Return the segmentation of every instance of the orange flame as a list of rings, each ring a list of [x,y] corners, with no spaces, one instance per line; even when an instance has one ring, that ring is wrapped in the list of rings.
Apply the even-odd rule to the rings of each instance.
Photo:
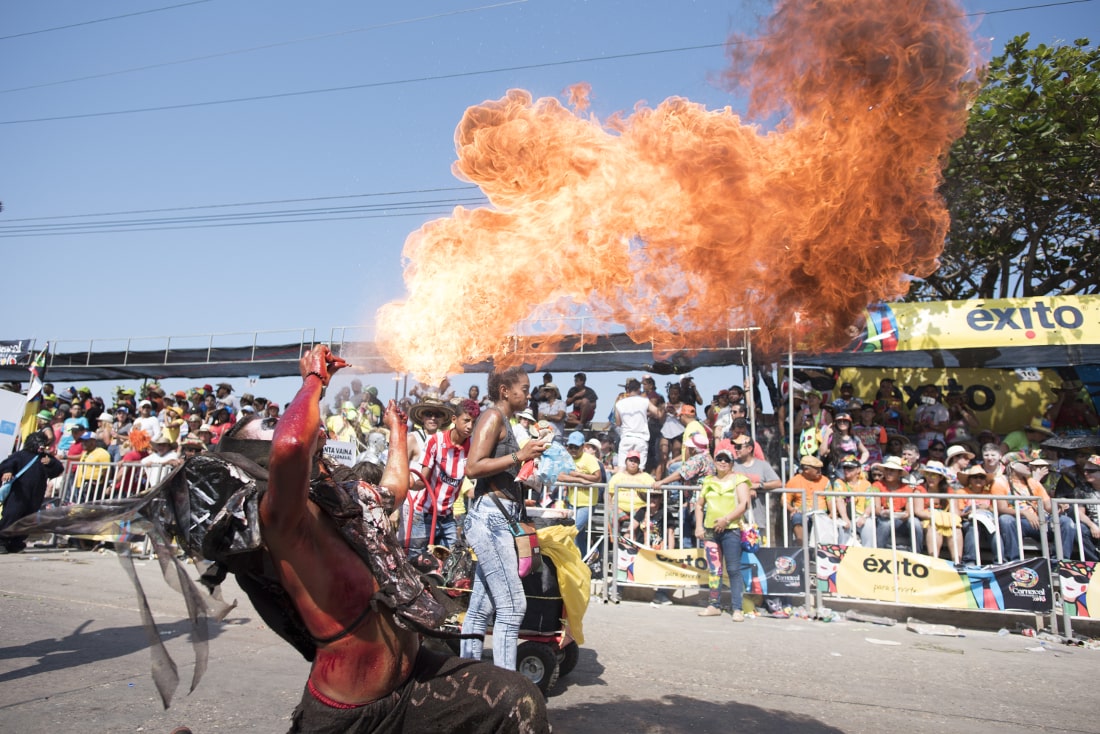
[[[731,38],[728,82],[751,87],[752,113],[784,115],[774,131],[763,133],[727,108],[713,111],[680,97],[601,123],[548,98],[536,99],[520,89],[467,110],[456,131],[455,176],[478,184],[493,208],[455,210],[452,217],[429,222],[405,241],[407,300],[388,304],[378,312],[379,344],[391,365],[430,380],[490,357],[503,365],[558,349],[562,336],[578,331],[568,320],[584,308],[601,325],[620,325],[635,342],[653,341],[658,351],[695,350],[724,342],[729,328],[758,325],[757,349],[783,349],[791,338],[814,350],[841,345],[866,304],[906,293],[909,277],[933,273],[948,226],[948,214],[937,192],[943,160],[951,142],[963,133],[973,49],[955,0],[780,0],[760,39]],[[521,337],[519,323],[541,318],[541,335]],[[585,108],[589,90],[580,84],[569,91],[576,108]]]

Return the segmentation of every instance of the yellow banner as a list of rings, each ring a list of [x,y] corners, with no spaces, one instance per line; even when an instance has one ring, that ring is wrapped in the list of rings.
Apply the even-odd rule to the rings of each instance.
[[[945,560],[917,554],[852,546],[827,546],[818,548],[817,574],[819,582],[827,591],[844,596],[884,601],[965,609],[974,606],[969,602],[970,587],[953,565]]]
[[[687,549],[655,550],[638,546],[633,561],[633,579],[636,583],[669,587],[681,587],[704,586],[708,583],[709,575],[702,549]]]
[[[868,309],[866,327],[853,351],[863,352],[962,349],[962,348],[1100,344],[1100,295],[1032,297],[1030,298],[878,304]]]

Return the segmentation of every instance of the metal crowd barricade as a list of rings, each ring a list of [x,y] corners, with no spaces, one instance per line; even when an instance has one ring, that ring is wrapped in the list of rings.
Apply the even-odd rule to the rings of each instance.
[[[871,538],[876,548],[897,554],[900,541],[895,531],[893,500],[905,499],[908,516],[915,517],[916,501],[939,500],[953,501],[960,520],[960,531],[965,549],[967,531],[973,533],[974,566],[983,566],[981,535],[977,520],[970,518],[970,527],[966,528],[962,509],[974,501],[990,502],[989,510],[993,530],[989,532],[993,556],[988,561],[999,564],[1018,559],[1006,559],[1001,535],[1003,514],[997,504],[1002,501],[1011,504],[1019,558],[1024,559],[1029,552],[1044,559],[1051,568],[1052,596],[1051,627],[1057,631],[1056,615],[1061,611],[1067,635],[1071,635],[1070,616],[1064,607],[1060,610],[1059,586],[1053,563],[1060,559],[1084,560],[1084,524],[1075,518],[1075,545],[1069,552],[1063,546],[1060,531],[1060,506],[1100,505],[1100,500],[1076,500],[1051,498],[1051,511],[1047,513],[1040,499],[1033,496],[903,492],[885,493],[876,491],[858,492],[829,490],[819,493],[830,499],[829,515],[835,525],[840,519],[836,500],[841,500],[846,506],[849,523],[854,526],[856,498],[866,498],[871,502],[889,496],[887,519],[880,518],[877,511],[872,511],[867,520],[871,525]],[[1022,509],[1033,502],[1039,519],[1039,536],[1037,544],[1023,535]],[[883,546],[878,545],[877,525],[880,521],[892,524],[889,543]],[[916,532],[927,533],[929,528],[922,527],[918,530],[915,523],[910,523],[909,549],[916,548]],[[816,600],[817,609],[822,609],[822,591],[818,588]],[[1052,531],[1055,541],[1053,550],[1047,538]],[[895,576],[895,602],[899,599],[898,584]],[[934,522],[929,506],[928,522]],[[815,533],[815,542],[821,542],[821,538]],[[951,558],[953,562],[960,563],[961,559]],[[838,545],[846,545],[837,538]]]
[[[575,521],[577,510],[587,507],[589,511],[588,518],[583,529],[578,529],[578,535],[584,533],[584,559],[587,563],[593,556],[594,551],[599,550],[602,558],[607,559],[607,540],[603,528],[605,514],[604,499],[607,487],[607,483],[596,483],[585,485],[579,485],[575,483],[555,483],[546,487],[537,497],[535,490],[529,490],[528,497],[534,500],[537,505],[548,506],[564,504]],[[578,496],[582,493],[591,493],[595,496],[590,504],[578,505]]]
[[[1045,532],[1040,532],[1039,546],[1031,545],[1023,535],[1023,527],[1019,521],[1021,506],[1034,502],[1038,503],[1038,512],[1041,526],[1045,530],[1051,527],[1049,515],[1042,506],[1039,498],[1010,495],[899,492],[887,493],[874,491],[868,492],[854,492],[830,490],[819,493],[831,499],[843,499],[847,504],[849,522],[855,517],[855,502],[857,498],[880,499],[888,495],[891,500],[904,499],[906,503],[906,513],[915,518],[915,500],[950,500],[965,505],[973,501],[991,501],[990,511],[994,529],[989,532],[992,542],[991,550],[995,555],[993,561],[997,563],[1005,562],[1002,540],[1000,536],[1000,519],[1002,514],[997,505],[998,501],[1005,501],[1014,506],[1013,514],[1016,518],[1015,528],[1017,546],[1023,550],[1039,550],[1044,557],[1050,558]],[[885,521],[878,517],[878,512],[872,512],[868,519],[872,525],[872,537],[877,541],[877,524]],[[980,537],[975,536],[975,565],[982,565]],[[908,548],[915,548],[917,530],[911,526]],[[838,513],[834,502],[828,512],[834,522],[838,519]],[[897,512],[890,501],[888,522],[892,523]],[[890,547],[897,546],[897,538],[892,527]]]
[[[675,515],[678,519],[675,537],[677,547],[681,549],[699,547],[700,541],[693,537],[685,537],[688,513],[694,513],[694,494],[700,488],[696,485],[670,484],[655,490],[652,486],[623,483],[609,488],[604,499],[604,513],[607,519],[604,547],[611,549],[610,558],[605,555],[603,594],[604,601],[618,601],[620,586],[660,588],[654,585],[619,580],[621,526],[619,520],[619,503],[618,492],[627,491],[644,494],[645,502],[638,505],[649,509],[653,494],[658,493],[665,496],[660,508],[664,516],[662,526],[668,528],[669,518]],[[764,530],[761,545],[765,547],[778,547],[786,543],[776,543],[776,535],[772,529],[772,517],[778,497],[785,491],[805,498],[805,491],[797,488],[762,491],[750,508],[763,506],[764,518],[753,515],[753,520]],[[803,582],[803,597],[810,600],[812,577],[810,565],[813,559],[808,554],[807,533],[803,531],[802,550],[806,561]],[[789,519],[784,512],[780,524],[783,529],[782,538],[787,539]],[[628,531],[633,525],[633,512],[625,522]],[[705,583],[699,586],[705,588]]]
[[[625,522],[628,532],[632,529],[636,512],[641,509],[647,510],[642,521],[649,522],[649,512],[654,494],[663,495],[661,505],[662,519],[661,526],[667,530],[674,513],[678,518],[675,541],[678,548],[693,547],[686,544],[684,534],[686,524],[684,512],[690,511],[690,499],[685,503],[685,496],[695,487],[687,485],[669,485],[656,489],[651,486],[623,483],[610,487],[605,497],[605,513],[606,521],[605,546],[611,550],[601,567],[604,572],[603,595],[605,602],[611,600],[616,602],[620,599],[618,573],[620,565],[622,526]],[[627,504],[627,517],[622,519],[619,493],[630,491],[633,496]],[[650,588],[658,587],[630,582],[621,582],[625,585]],[[674,503],[668,500],[675,491],[679,499]],[[638,500],[639,492],[645,495],[644,502]],[[694,538],[689,538],[690,543],[694,544]]]
[[[152,486],[151,480],[161,481],[174,470],[175,466],[145,467],[138,463],[85,462],[64,460],[62,474],[49,482],[44,505],[89,504],[114,501],[139,494]],[[137,536],[133,543],[142,542],[142,548],[138,553],[144,557],[152,554],[151,542],[147,537]]]
[[[149,470],[160,469],[164,472],[161,480],[172,471],[173,467],[144,467],[139,463],[115,463],[83,462],[67,460],[64,464],[64,470],[55,488],[54,501],[65,504],[79,504],[111,501],[138,494],[149,486],[148,480],[149,476],[158,477]]]

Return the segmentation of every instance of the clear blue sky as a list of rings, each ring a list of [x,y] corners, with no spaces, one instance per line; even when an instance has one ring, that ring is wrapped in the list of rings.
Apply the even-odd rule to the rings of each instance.
[[[316,328],[324,340],[332,327],[361,326],[354,336],[368,339],[375,309],[403,294],[401,247],[408,233],[478,193],[451,176],[454,128],[467,107],[521,86],[537,96],[557,96],[576,81],[591,83],[593,112],[601,117],[678,94],[713,107],[742,104],[711,82],[724,66],[721,43],[731,31],[750,31],[768,3],[540,0],[400,3],[152,0],[103,3],[45,0],[0,5],[0,243],[4,253],[7,310],[0,322],[0,339],[68,340]],[[1016,33],[1031,32],[1033,44],[1069,41],[1100,29],[1100,1],[1043,4],[1034,0],[964,0],[973,24],[994,54]],[[123,231],[33,236],[10,227],[93,223],[125,222],[104,227]],[[259,214],[262,224],[194,228],[200,217]],[[705,396],[732,381],[726,373],[699,380]],[[601,396],[609,397],[621,375],[596,381]],[[271,388],[274,398],[286,400],[290,388]],[[485,376],[455,379],[462,388]],[[228,206],[247,202],[282,202],[249,207]]]

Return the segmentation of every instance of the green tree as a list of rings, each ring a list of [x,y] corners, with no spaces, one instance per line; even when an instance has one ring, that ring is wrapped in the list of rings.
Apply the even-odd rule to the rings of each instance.
[[[915,283],[909,297],[913,300],[1019,297],[1100,292],[1100,109],[1100,52],[1084,38],[1065,46],[1027,48],[1027,34],[1010,40],[1003,55],[993,59],[985,71],[983,85],[970,112],[967,133],[953,145],[942,189],[953,219],[939,270],[926,280]]]

